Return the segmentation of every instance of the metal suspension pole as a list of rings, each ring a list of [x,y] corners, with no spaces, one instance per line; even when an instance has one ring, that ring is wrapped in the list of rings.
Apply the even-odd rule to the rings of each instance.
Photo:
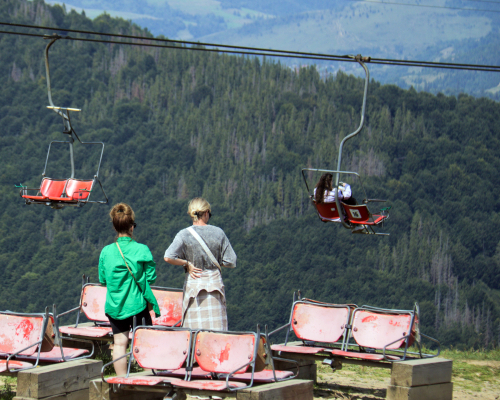
[[[51,87],[50,71],[49,58],[49,49],[59,38],[60,40],[62,36],[55,35],[43,37],[51,41],[46,45],[45,54],[46,78],[47,82],[48,98],[50,106],[55,112],[63,118],[64,133],[69,134],[69,141],[68,139],[70,155],[71,171],[71,178],[74,178],[75,167],[74,164],[74,153],[73,148],[74,138],[73,138],[71,122],[69,116],[69,110],[66,110],[66,113],[54,105],[52,98]]]
[[[346,228],[350,229],[350,226],[344,220],[342,216],[340,211],[342,210],[338,194],[338,187],[340,179],[341,164],[342,158],[342,154],[343,146],[345,142],[358,134],[361,130],[364,124],[365,116],[366,104],[368,88],[369,80],[369,72],[367,68],[364,63],[364,61],[370,61],[370,57],[363,57],[360,55],[356,55],[358,56],[353,57],[363,68],[365,72],[365,80],[364,93],[361,114],[360,124],[356,130],[344,138],[341,142],[339,148],[339,152],[337,170],[335,184],[335,201],[339,214],[342,225]]]

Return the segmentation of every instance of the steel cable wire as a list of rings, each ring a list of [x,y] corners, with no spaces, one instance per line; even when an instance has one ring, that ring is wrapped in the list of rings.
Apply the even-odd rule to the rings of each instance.
[[[22,32],[0,31],[0,33],[35,37],[52,38],[57,36],[63,39],[99,43],[130,45],[161,48],[234,54],[259,56],[268,57],[278,57],[327,61],[356,62],[355,56],[349,55],[335,55],[316,53],[311,53],[274,49],[269,49],[198,42],[164,39],[130,35],[107,33],[40,26],[23,24],[17,24],[0,22],[0,25],[33,29],[43,29],[56,31],[115,37],[139,40],[142,42],[131,42],[53,35],[38,34]],[[469,64],[424,61],[412,60],[402,60],[378,58],[365,58],[364,60],[373,64],[414,67],[447,69],[492,72],[500,72],[500,66],[491,65]],[[148,43],[143,42],[148,41],[178,44],[176,45]],[[200,46],[207,46],[215,48],[198,47]],[[192,45],[190,48],[184,45]]]

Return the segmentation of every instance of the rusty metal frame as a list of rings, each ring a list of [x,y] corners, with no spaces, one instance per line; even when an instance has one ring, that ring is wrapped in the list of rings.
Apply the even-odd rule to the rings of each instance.
[[[61,352],[61,356],[64,361],[73,361],[81,359],[90,358],[94,355],[95,350],[94,341],[80,338],[70,337],[66,337],[62,335],[59,330],[59,324],[58,320],[57,315],[56,305],[54,303],[53,307],[53,311],[55,331],[55,339],[54,343],[59,346]],[[64,339],[85,343],[90,343],[92,347],[91,354],[82,356],[69,359],[66,359],[64,355],[63,344]]]
[[[272,353],[269,336],[268,327],[269,326],[265,325],[265,334],[266,342],[265,344],[266,352],[269,358],[272,369],[274,380],[275,382],[279,382],[288,380],[293,379],[297,377],[300,371],[300,365],[296,360],[279,357],[274,357]],[[297,370],[295,374],[287,378],[282,379],[278,379],[276,375],[276,371],[274,363],[275,360],[290,363],[295,364]]]

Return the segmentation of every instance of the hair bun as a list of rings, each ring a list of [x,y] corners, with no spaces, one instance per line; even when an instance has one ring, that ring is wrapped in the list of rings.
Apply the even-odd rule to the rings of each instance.
[[[127,232],[130,230],[131,226],[135,221],[135,214],[132,209],[128,204],[122,203],[114,205],[110,212],[110,216],[114,226],[115,230],[119,233]]]

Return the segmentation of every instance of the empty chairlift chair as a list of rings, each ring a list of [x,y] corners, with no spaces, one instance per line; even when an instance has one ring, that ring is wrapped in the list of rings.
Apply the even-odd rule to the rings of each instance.
[[[420,332],[419,323],[419,307],[417,303],[412,310],[404,310],[386,309],[367,306],[363,306],[354,310],[350,330],[350,336],[354,341],[353,347],[358,347],[358,351],[349,350],[345,351],[332,351],[333,355],[364,360],[377,361],[402,361],[408,358],[429,358],[439,356],[439,341]],[[436,355],[422,353],[421,340],[422,336],[438,345],[438,351]],[[409,351],[411,345],[416,345],[418,351]]]
[[[42,180],[39,188],[33,189],[20,185],[20,195],[25,200],[25,204],[30,205],[34,204],[50,206],[55,209],[60,209],[66,206],[73,206],[80,207],[88,203],[106,204],[108,200],[101,183],[99,179],[99,174],[104,148],[104,143],[100,142],[82,142],[71,124],[70,112],[78,112],[82,110],[78,109],[65,107],[56,107],[52,100],[49,61],[49,49],[60,36],[55,35],[47,45],[45,50],[46,78],[49,104],[48,108],[55,112],[62,118],[64,130],[62,134],[67,135],[67,140],[62,141],[58,140],[52,141],[49,145],[44,168],[42,175]],[[73,145],[76,140],[83,145],[96,145],[101,147],[101,150],[97,170],[91,179],[84,180],[80,179],[75,179],[75,162]],[[46,173],[52,144],[60,144],[69,145],[69,156],[71,168],[71,173],[69,179],[52,179],[46,177]],[[94,200],[94,196],[90,199],[91,192],[98,186],[100,187],[104,200]],[[29,194],[33,190],[37,191],[36,195]]]
[[[342,349],[347,343],[349,322],[355,305],[323,303],[308,299],[301,299],[295,300],[295,294],[289,322],[285,325],[271,332],[270,336],[275,334],[283,329],[287,329],[285,343],[282,345],[272,345],[270,349],[283,353],[310,355],[316,355],[318,360],[323,360],[331,351],[334,348]],[[303,343],[297,344],[288,344],[291,331]]]
[[[176,288],[169,288],[152,286],[151,289],[158,303],[161,312],[161,316],[157,318],[152,316],[153,325],[169,326],[179,326],[182,319],[182,308],[183,290]]]
[[[189,360],[191,355],[192,341],[192,337],[191,330],[187,328],[172,328],[160,326],[151,327],[139,326],[134,329],[132,340],[131,351],[122,357],[114,361],[103,366],[101,374],[102,380],[107,383],[134,386],[152,386],[165,387],[166,392],[170,393],[173,382],[182,380],[179,378],[162,376],[157,374],[156,370],[180,370]],[[126,376],[122,376],[107,378],[104,377],[104,372],[107,366],[111,365],[118,360],[129,355],[128,367]],[[137,362],[140,367],[151,370],[149,374],[134,375],[130,376],[130,371],[133,359]],[[185,367],[183,378],[187,378]]]
[[[227,332],[205,331],[201,330],[194,334],[194,349],[191,359],[191,367],[195,361],[202,370],[216,376],[223,373],[225,377],[221,380],[198,379],[189,381],[183,380],[172,381],[172,385],[176,388],[181,388],[191,394],[196,394],[200,392],[214,395],[220,392],[232,392],[253,386],[253,379],[246,383],[240,382],[233,379],[235,375],[243,374],[249,371],[253,375],[256,371],[256,363],[260,332]]]
[[[388,217],[388,213],[382,211],[381,214],[372,214],[368,208],[366,204],[360,205],[355,205],[355,206],[342,203],[347,216],[349,222],[354,225],[364,225],[366,229],[370,229],[373,233],[373,226],[376,226],[384,222]]]
[[[58,347],[54,345],[53,337],[58,335],[57,330],[54,335],[53,326],[53,318],[46,308],[45,313],[31,314],[7,312],[0,312],[0,358],[4,358],[0,363],[0,372],[16,372],[36,367],[39,362],[50,363],[68,361],[92,356],[93,352],[90,355],[88,350],[62,347],[60,342]]]
[[[99,284],[89,283],[83,284],[80,300],[80,304],[74,308],[58,315],[57,319],[76,311],[77,315],[75,326],[65,326],[59,327],[59,331],[68,338],[87,338],[93,340],[108,341],[112,341],[112,330],[105,312],[105,306],[107,289]],[[80,324],[80,316],[82,312],[91,323]]]
[[[42,202],[49,202],[49,197],[61,197],[63,193],[66,186],[67,180],[65,179],[53,179],[44,177],[40,184],[40,188],[21,188],[21,197],[25,199],[27,203]],[[28,191],[37,191],[36,195],[28,195]]]
[[[85,282],[85,276],[84,276],[79,306],[58,315],[58,319],[73,312],[77,312],[76,321],[75,326],[62,326],[58,330],[67,337],[64,338],[83,338],[95,341],[113,341],[112,330],[105,312],[105,308],[107,288],[101,284]],[[168,326],[173,326],[180,323],[182,316],[182,289],[174,288],[152,287],[152,290],[158,302],[161,312],[161,316],[157,318],[152,315],[153,325]],[[81,324],[80,319],[82,311],[85,317],[92,322]],[[142,321],[137,321],[137,325],[142,324]]]

